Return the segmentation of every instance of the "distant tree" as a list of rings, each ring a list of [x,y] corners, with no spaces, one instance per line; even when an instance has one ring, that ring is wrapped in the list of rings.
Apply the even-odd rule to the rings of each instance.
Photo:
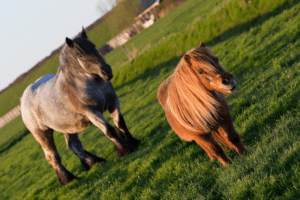
[[[114,23],[111,21],[111,17],[109,16],[109,12],[117,5],[117,1],[115,0],[99,0],[98,2],[97,9],[102,17],[103,15],[108,14],[108,17],[105,19],[108,23],[110,27],[111,31],[111,32],[114,36],[117,32],[117,28],[116,28]]]
[[[109,12],[111,9],[117,5],[117,1],[119,0],[99,0],[97,6],[97,10],[98,10],[100,15],[102,16]]]
[[[97,7],[97,8],[101,15],[108,13],[108,15],[106,19],[105,19],[108,23],[111,30],[111,32],[114,36],[119,34],[121,31],[130,26],[135,22],[135,18],[137,10],[139,4],[139,0],[99,0]]]

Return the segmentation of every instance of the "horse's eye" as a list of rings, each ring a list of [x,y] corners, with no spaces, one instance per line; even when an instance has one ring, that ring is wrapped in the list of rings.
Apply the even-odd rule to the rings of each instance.
[[[199,74],[201,75],[205,73],[204,71],[200,71]]]

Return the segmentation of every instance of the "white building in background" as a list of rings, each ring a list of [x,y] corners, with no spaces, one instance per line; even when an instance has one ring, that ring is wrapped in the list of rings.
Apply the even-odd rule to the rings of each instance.
[[[140,21],[142,24],[143,28],[147,28],[154,24],[155,18],[155,7],[159,5],[161,1],[162,0],[140,0],[140,4],[139,9],[137,15],[135,19]]]
[[[129,40],[136,34],[140,32],[142,30],[149,27],[154,24],[155,20],[155,7],[159,5],[161,1],[162,0],[140,0],[139,10],[138,11],[135,18],[137,21],[131,26],[127,28],[120,33],[98,49],[99,53],[103,56],[110,52],[114,49],[124,44]]]

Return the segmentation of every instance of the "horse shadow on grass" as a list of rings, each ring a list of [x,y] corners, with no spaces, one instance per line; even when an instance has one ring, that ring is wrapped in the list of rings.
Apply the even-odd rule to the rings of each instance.
[[[4,152],[9,150],[12,147],[22,140],[25,136],[29,134],[31,132],[27,129],[23,129],[25,130],[20,131],[18,135],[11,139],[6,143],[0,147],[0,154]]]

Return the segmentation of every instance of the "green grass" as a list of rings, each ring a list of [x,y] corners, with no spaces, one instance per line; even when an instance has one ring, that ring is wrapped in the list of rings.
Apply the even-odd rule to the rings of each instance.
[[[132,54],[136,51],[136,54],[140,54],[163,41],[170,35],[174,35],[180,32],[186,31],[187,28],[192,26],[195,24],[200,23],[201,20],[204,19],[224,4],[223,1],[225,0],[188,0],[188,2],[183,3],[180,7],[180,9],[176,9],[171,11],[165,16],[161,19],[157,20],[152,26],[148,28],[143,30],[140,34],[135,35],[133,39],[124,44],[125,48]],[[116,69],[123,65],[126,62],[130,62],[127,56],[120,46],[113,51],[105,56],[107,62]],[[114,59],[117,57],[119,59]]]
[[[0,153],[4,152],[14,145],[19,141],[26,135],[30,133],[25,126],[22,121],[21,116],[19,116],[8,124],[1,128],[0,137],[1,138],[0,143]]]
[[[298,86],[300,81],[300,4],[295,1],[252,1],[252,6],[244,9],[245,1],[233,0],[198,24],[192,24],[190,28],[171,35],[136,58],[131,65],[126,65],[113,72],[117,75],[113,80],[116,91],[120,98],[122,111],[127,124],[133,135],[142,141],[137,151],[119,160],[111,142],[93,125],[79,134],[87,150],[108,160],[106,164],[97,164],[88,172],[83,171],[78,158],[66,147],[63,134],[55,133],[55,141],[65,167],[81,179],[60,188],[52,166],[47,163],[42,150],[31,134],[26,135],[12,146],[0,154],[0,189],[1,199],[207,199],[300,199],[300,166],[299,162],[300,150],[300,91]],[[156,92],[159,85],[174,69],[183,53],[193,46],[197,45],[201,40],[214,52],[225,69],[235,75],[238,80],[237,92],[226,96],[236,129],[242,137],[249,151],[248,155],[240,157],[234,153],[227,151],[226,154],[233,158],[233,163],[224,169],[219,161],[210,161],[203,149],[194,143],[181,140],[168,125],[163,110],[156,99]],[[25,126],[17,119],[4,127],[5,133],[0,135],[7,141]],[[234,15],[224,15],[223,10],[242,13]],[[11,131],[12,136],[6,136]]]

